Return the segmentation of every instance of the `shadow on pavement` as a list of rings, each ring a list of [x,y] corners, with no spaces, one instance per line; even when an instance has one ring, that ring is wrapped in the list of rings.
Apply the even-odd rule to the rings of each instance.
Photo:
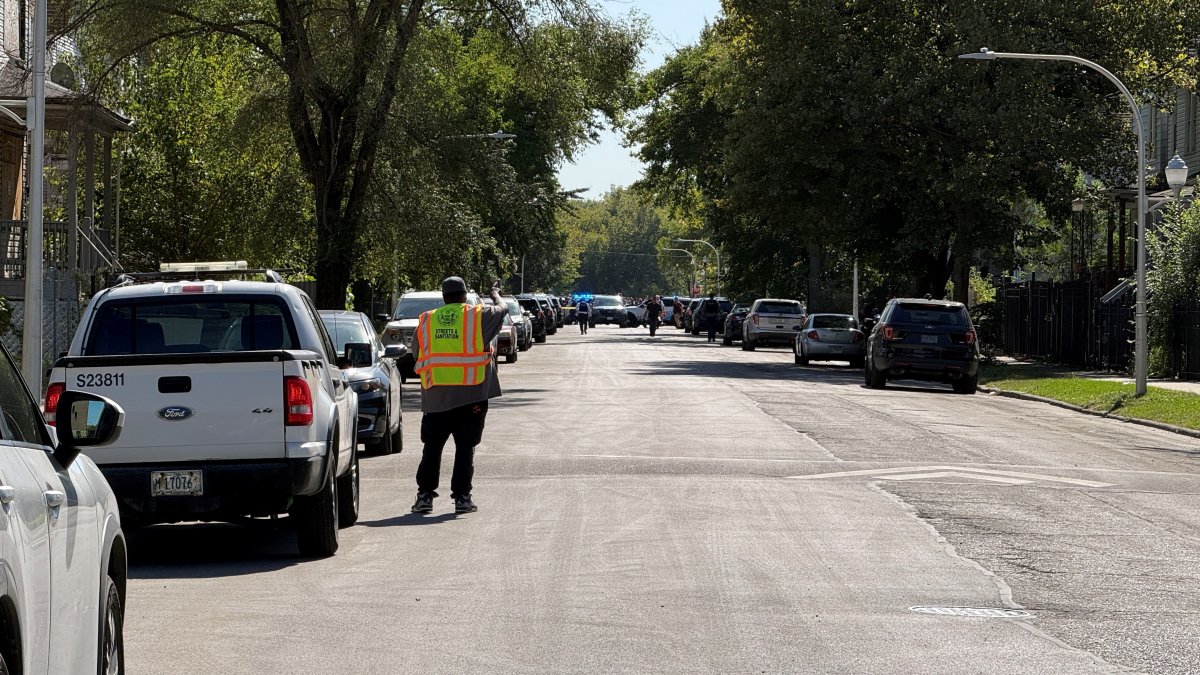
[[[243,524],[219,523],[192,523],[153,526],[126,532],[130,552],[129,573],[132,579],[211,578],[255,574],[280,570],[305,561],[297,556],[295,536],[283,518],[275,522],[248,520]]]
[[[488,408],[498,408],[531,405],[542,403],[546,401],[546,396],[536,395],[544,393],[548,390],[536,388],[505,388],[501,381],[502,397],[490,399]]]
[[[428,525],[436,524],[456,519],[458,514],[450,513],[445,513],[433,515],[425,514],[409,513],[387,519],[372,521],[358,521],[357,526],[376,527],[386,527]]]

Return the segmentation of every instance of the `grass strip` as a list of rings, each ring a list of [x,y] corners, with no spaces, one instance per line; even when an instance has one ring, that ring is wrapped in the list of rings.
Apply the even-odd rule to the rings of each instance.
[[[1155,421],[1200,431],[1200,395],[1150,386],[1145,397],[1134,397],[1134,385],[1087,377],[1080,377],[1071,371],[1036,365],[1019,364],[1011,365],[987,366],[981,370],[980,383],[991,388],[1029,394],[1060,401],[1092,410],[1133,418]]]

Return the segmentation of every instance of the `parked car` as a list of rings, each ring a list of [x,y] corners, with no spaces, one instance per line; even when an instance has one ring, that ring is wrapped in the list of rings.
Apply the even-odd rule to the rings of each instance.
[[[526,351],[531,348],[534,342],[532,318],[528,311],[521,306],[519,300],[513,296],[503,296],[516,332],[518,351]]]
[[[124,521],[145,524],[288,514],[302,556],[329,556],[338,550],[338,529],[355,524],[359,513],[358,403],[329,336],[309,296],[268,270],[266,281],[215,281],[186,276],[169,281],[127,280],[96,294],[85,309],[68,350],[53,366],[46,395],[47,413],[57,413],[61,392],[67,387],[102,393],[124,409],[128,422],[119,441],[91,456],[119,499]]]
[[[396,361],[408,352],[404,345],[383,346],[365,314],[340,310],[321,310],[319,314],[338,354],[342,355],[339,366],[347,375],[351,389],[358,395],[357,440],[370,451],[385,455],[403,451],[403,431],[401,377]]]
[[[565,324],[566,314],[564,307],[556,296],[550,295],[546,295],[547,299],[554,310],[555,322],[556,329],[559,328],[563,328]]]
[[[741,341],[743,333],[743,322],[750,310],[751,305],[743,303],[736,303],[727,314],[724,324],[722,345],[728,346],[732,345],[735,341]]]
[[[852,367],[864,367],[865,341],[856,319],[852,315],[819,313],[808,315],[800,331],[796,334],[793,347],[795,364],[805,365],[814,360],[847,360]]]
[[[3,418],[4,446],[0,456],[0,500],[3,504],[3,525],[0,529],[0,566],[4,571],[0,587],[0,672],[51,675],[62,673],[125,673],[123,628],[126,604],[127,548],[115,495],[94,462],[80,451],[101,448],[118,441],[125,425],[125,412],[109,398],[72,389],[56,390],[53,410],[44,417],[6,349],[0,349],[0,414]]]
[[[796,332],[800,330],[805,318],[805,307],[797,300],[768,298],[755,300],[743,324],[743,337],[742,350],[752,351],[759,345],[779,344],[794,345]]]
[[[530,294],[517,295],[517,300],[522,309],[526,312],[528,312],[532,327],[532,335],[535,342],[540,343],[546,342],[548,333],[547,330],[547,324],[545,311],[540,303]]]
[[[702,311],[703,304],[708,298],[704,297],[698,299],[693,308],[693,320],[691,323],[691,335],[697,335],[706,330],[705,321]],[[733,308],[733,303],[727,298],[718,296],[716,298],[720,310],[717,316],[716,323],[719,330],[723,325],[728,312]]]
[[[504,317],[502,326],[497,338],[495,353],[497,359],[501,356],[505,357],[505,363],[513,363],[517,361],[519,352],[516,334],[516,329],[511,316],[506,314]]]
[[[591,311],[589,317],[589,327],[594,327],[599,324],[614,324],[618,326],[625,326],[629,320],[627,308],[621,295],[595,295],[591,303]]]
[[[978,339],[967,309],[962,303],[925,299],[900,298],[889,301],[868,340],[866,349],[865,380],[869,387],[878,389],[885,387],[888,380],[906,379],[949,382],[959,394],[974,394],[977,388],[979,357]]]
[[[557,311],[551,303],[549,297],[545,294],[539,293],[532,295],[544,313],[545,317],[545,327],[547,335],[552,335],[556,334],[559,326],[559,321]]]
[[[438,309],[444,305],[441,291],[408,291],[401,296],[391,317],[382,317],[388,322],[379,337],[385,347],[402,343],[408,352],[398,359],[397,365],[400,370],[402,381],[417,377],[414,371],[417,348],[414,342],[414,337],[419,319],[424,312]],[[481,303],[479,295],[471,291],[468,295],[468,304],[477,305]]]

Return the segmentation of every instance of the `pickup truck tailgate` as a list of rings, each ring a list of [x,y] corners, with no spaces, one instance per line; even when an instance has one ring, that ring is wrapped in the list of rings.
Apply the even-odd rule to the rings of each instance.
[[[126,412],[125,426],[117,443],[88,453],[98,464],[193,462],[207,460],[261,460],[285,457],[284,364],[278,361],[242,362],[66,367],[65,378],[68,387],[107,396],[117,402]]]

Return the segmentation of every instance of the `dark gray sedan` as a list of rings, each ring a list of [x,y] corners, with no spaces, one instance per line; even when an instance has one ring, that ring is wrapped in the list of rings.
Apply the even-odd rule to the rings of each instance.
[[[368,450],[384,455],[401,451],[403,447],[401,378],[396,359],[408,352],[404,345],[383,346],[366,315],[358,312],[335,310],[320,310],[320,317],[339,354],[339,367],[347,374],[350,386],[357,394],[359,403],[358,426],[358,442],[366,444]]]

